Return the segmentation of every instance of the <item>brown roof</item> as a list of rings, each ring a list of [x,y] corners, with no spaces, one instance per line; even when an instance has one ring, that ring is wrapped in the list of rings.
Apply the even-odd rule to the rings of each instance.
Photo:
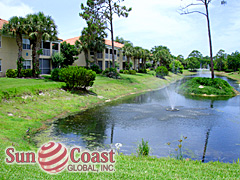
[[[2,29],[3,25],[4,24],[9,22],[0,18],[0,29]]]
[[[72,38],[65,40],[62,41],[65,42],[72,44],[70,45],[75,45],[75,42],[77,39],[78,41],[80,36]],[[125,44],[117,43],[119,42],[114,42],[114,47],[122,48],[124,45]],[[105,44],[111,46],[112,46],[112,41],[108,40],[105,39]]]

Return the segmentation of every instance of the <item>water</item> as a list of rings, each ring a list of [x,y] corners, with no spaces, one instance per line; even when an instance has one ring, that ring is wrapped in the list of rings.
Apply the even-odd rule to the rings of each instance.
[[[184,157],[207,161],[215,161],[232,162],[240,157],[240,96],[229,98],[218,98],[186,97],[175,92],[175,86],[179,87],[178,82],[169,86],[166,92],[166,88],[157,91],[149,92],[141,95],[124,98],[120,100],[82,112],[75,116],[71,116],[65,119],[60,119],[56,121],[52,129],[52,136],[57,140],[64,143],[69,146],[77,145],[87,148],[109,148],[116,143],[122,143],[123,145],[119,151],[125,154],[136,153],[137,144],[143,139],[148,141],[151,148],[151,155],[159,157],[166,157],[175,152],[175,148],[177,148],[178,140],[183,136],[188,137],[183,143],[183,147]],[[169,100],[167,95],[167,91],[175,98],[175,107],[181,111],[173,112],[166,111],[166,107],[169,107]],[[226,80],[240,92],[239,86],[235,81],[222,77]],[[196,76],[210,77],[210,72],[202,73]],[[166,144],[171,141],[170,147]]]

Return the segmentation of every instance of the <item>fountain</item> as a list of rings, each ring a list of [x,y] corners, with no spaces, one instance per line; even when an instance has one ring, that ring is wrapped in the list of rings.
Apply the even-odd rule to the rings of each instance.
[[[167,107],[166,110],[167,111],[175,112],[180,110],[176,108],[177,95],[176,90],[178,90],[178,89],[180,85],[181,81],[177,81],[179,82],[175,83],[176,86],[172,85],[169,85],[169,86],[165,88],[167,96],[168,96],[168,100],[169,100],[170,107]]]

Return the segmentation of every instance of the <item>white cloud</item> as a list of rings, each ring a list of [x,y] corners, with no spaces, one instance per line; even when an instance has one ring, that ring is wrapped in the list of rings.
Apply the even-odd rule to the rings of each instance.
[[[33,8],[19,1],[7,0],[2,1],[2,0],[0,2],[0,18],[7,20],[8,20],[13,16],[23,16],[23,17],[30,13],[34,13]]]
[[[186,57],[192,50],[197,49],[205,55],[209,55],[209,46],[206,17],[197,13],[188,15],[180,15],[178,11],[183,1],[179,0],[147,0],[149,1],[141,0],[136,1],[132,0],[123,1],[127,7],[132,7],[133,11],[129,13],[129,17],[115,20],[114,25],[115,32],[114,36],[118,35],[124,37],[124,38],[133,42],[135,46],[141,46],[150,49],[157,45],[164,45],[168,46],[174,55],[182,54]],[[240,3],[236,0],[232,0],[227,6],[221,6],[220,1],[213,1],[210,7],[211,29],[212,31],[214,55],[221,47],[230,53],[240,47],[240,37],[236,35],[239,31],[240,25],[238,21],[240,9],[235,5]],[[194,10],[198,9],[204,12],[204,8],[195,6]],[[194,2],[197,0],[186,0],[184,2]]]

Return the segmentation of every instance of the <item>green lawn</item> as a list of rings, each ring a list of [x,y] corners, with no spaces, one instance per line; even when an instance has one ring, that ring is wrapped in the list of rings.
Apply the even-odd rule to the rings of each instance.
[[[218,75],[225,76],[238,81],[240,85],[240,76],[239,72],[234,72],[228,73],[221,71],[215,71],[215,75]]]
[[[82,173],[84,174],[62,172],[58,175],[51,176],[41,171],[37,165],[8,165],[4,163],[5,159],[5,147],[14,146],[18,151],[37,150],[36,145],[32,139],[37,131],[44,129],[56,118],[63,117],[97,105],[97,104],[116,99],[129,94],[139,93],[150,90],[162,87],[172,81],[183,77],[180,75],[169,75],[166,80],[160,79],[148,74],[138,74],[136,75],[121,75],[122,79],[117,80],[104,77],[98,75],[90,94],[83,94],[67,92],[60,89],[64,83],[47,80],[21,79],[16,79],[0,78],[0,89],[2,100],[0,103],[0,179],[93,179],[143,179],[188,178],[197,178],[201,179],[205,177],[210,179],[214,179],[222,177],[227,177],[233,179],[239,176],[239,165],[234,164],[212,163],[203,164],[196,161],[179,161],[171,159],[139,158],[128,156],[118,156],[116,166],[117,171],[114,173],[102,173],[98,174],[92,173]],[[50,137],[38,137],[45,143]],[[26,129],[31,128],[29,138],[26,134]],[[7,98],[6,93],[10,95]]]

